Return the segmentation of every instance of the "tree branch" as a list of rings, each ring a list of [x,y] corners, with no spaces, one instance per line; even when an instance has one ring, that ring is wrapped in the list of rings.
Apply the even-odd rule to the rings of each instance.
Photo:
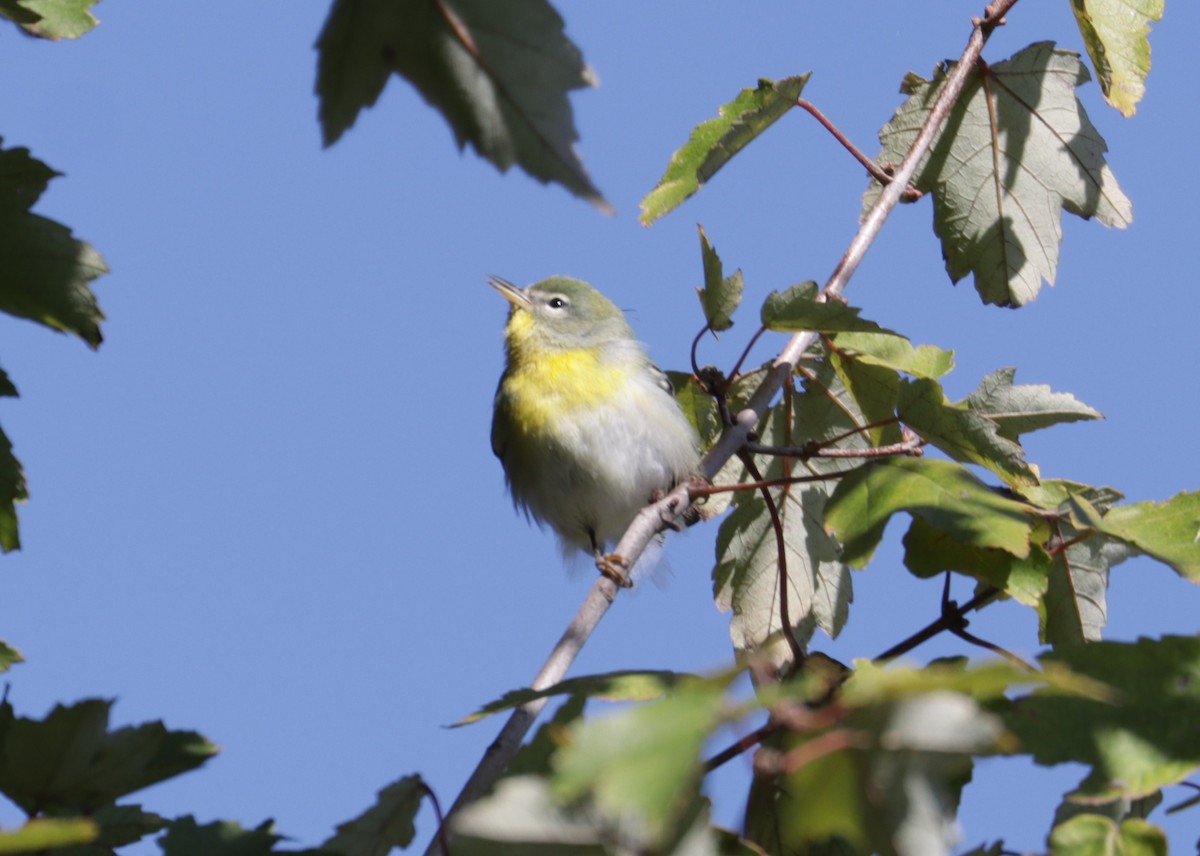
[[[906,192],[919,165],[958,98],[988,37],[1017,0],[998,0],[985,8],[985,18],[976,20],[965,50],[948,76],[936,102],[906,156],[885,185],[817,299],[824,300],[840,297],[886,220]],[[727,461],[742,448],[806,350],[819,338],[814,332],[794,333],[778,354],[757,390],[701,461],[700,474],[710,481]],[[612,581],[600,576],[594,584],[583,605],[531,685],[536,690],[560,681],[618,592]],[[448,812],[450,818],[456,810],[485,792],[509,763],[545,701],[536,701],[515,710]],[[682,484],[638,514],[613,551],[634,565],[652,539],[691,502],[687,484]],[[429,856],[443,852],[436,838],[425,852]]]

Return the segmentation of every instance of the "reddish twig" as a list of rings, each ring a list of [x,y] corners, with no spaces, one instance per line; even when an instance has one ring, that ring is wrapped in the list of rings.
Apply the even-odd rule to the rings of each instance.
[[[789,582],[787,573],[786,546],[782,521],[777,507],[768,487],[762,486],[760,490],[770,517],[776,540],[778,572],[779,576],[781,630],[790,648],[794,663],[798,666],[803,663],[805,652],[795,636],[790,620],[790,612],[788,600],[788,586]],[[739,451],[739,456],[755,481],[763,482],[762,476],[750,454]]]
[[[805,99],[797,98],[796,105],[811,114],[868,172],[876,181],[883,185],[890,183],[893,179],[892,172],[879,165],[867,156],[835,125],[813,104]],[[923,192],[914,187],[909,186],[900,199],[906,202],[914,201],[922,196]]]

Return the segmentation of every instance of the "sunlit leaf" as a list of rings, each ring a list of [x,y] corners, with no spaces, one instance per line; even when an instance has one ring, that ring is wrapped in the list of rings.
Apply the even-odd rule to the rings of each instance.
[[[1037,469],[1024,461],[1024,453],[1019,444],[1002,436],[996,423],[983,415],[948,401],[939,383],[928,378],[918,378],[901,384],[898,396],[897,413],[902,422],[924,439],[957,461],[981,465],[993,471],[1011,485],[1031,484],[1037,481]]]
[[[89,10],[100,0],[0,0],[0,16],[11,20],[31,35],[50,40],[77,38],[93,28],[99,23]]]
[[[828,363],[834,370],[849,396],[857,407],[867,428],[866,435],[874,446],[896,443],[902,439],[901,426],[895,413],[901,376],[897,370],[845,355],[841,351],[833,349],[828,356]]]
[[[1089,76],[1075,53],[1057,50],[1049,42],[1033,44],[1008,60],[972,70],[958,101],[912,181],[916,187],[934,196],[934,225],[951,280],[957,282],[970,272],[985,303],[1016,307],[1035,298],[1043,281],[1054,284],[1061,235],[1061,210],[1122,228],[1132,220],[1132,207],[1103,158],[1107,147],[1073,93]],[[926,120],[953,64],[941,66],[931,82],[910,73],[902,89],[910,97],[879,134],[883,147],[879,162],[900,162]],[[866,211],[880,190],[874,182],[864,201]]]
[[[1016,442],[1021,434],[1061,423],[1104,418],[1099,412],[1079,401],[1070,393],[1055,393],[1046,385],[1013,385],[1015,368],[1005,368],[996,371],[984,378],[977,389],[960,402],[973,412],[984,415],[997,426],[1000,436]]]
[[[722,427],[719,411],[714,398],[703,391],[690,372],[666,371],[668,378],[672,385],[677,402],[700,438],[702,448],[707,448],[720,434]]]
[[[540,182],[556,182],[605,211],[610,207],[593,185],[575,151],[576,131],[567,94],[572,90],[596,84],[577,47],[564,35],[562,18],[546,0],[502,4],[484,0],[335,0],[317,43],[319,55],[316,89],[320,101],[319,114],[325,146],[332,145],[354,124],[361,110],[375,103],[392,73],[407,79],[448,121],[460,148],[468,144],[503,172],[515,163]]]
[[[954,351],[946,351],[931,345],[914,346],[906,337],[890,332],[846,332],[837,333],[834,337],[834,343],[838,350],[869,364],[891,368],[917,377],[937,379],[949,372],[954,367]]]
[[[697,290],[708,326],[713,332],[721,332],[733,326],[732,315],[740,303],[744,285],[741,270],[736,271],[728,277],[724,276],[722,263],[715,249],[709,241],[702,227],[698,227],[701,245],[705,287]]]
[[[718,608],[732,611],[730,633],[736,649],[744,652],[767,648],[779,663],[791,657],[782,635],[778,544],[768,510],[758,491],[739,495],[734,512],[721,523],[716,546],[717,564],[713,572],[714,594]],[[845,623],[852,594],[849,572],[840,559],[838,544],[822,529],[823,508],[831,486],[826,481],[814,481],[772,490],[783,528],[788,580],[787,616],[798,641],[804,643],[818,626],[833,638]],[[806,439],[820,440],[847,434],[847,429],[861,423],[853,401],[832,370],[825,365],[807,382],[805,391],[772,408],[759,425],[759,440],[766,445],[786,446],[798,443],[789,426],[803,425]],[[847,469],[855,463],[843,459],[815,458],[803,463],[774,456],[757,457],[762,475],[769,480],[786,475],[819,477]],[[839,444],[843,448],[865,448],[866,440],[862,434],[852,433]]]
[[[1167,564],[1188,580],[1200,583],[1200,491],[1189,493],[1182,493],[1162,503],[1146,502],[1115,506],[1102,519],[1102,530],[1107,534],[1121,539],[1149,555]]]
[[[1009,596],[1030,607],[1040,608],[1049,584],[1048,580],[1054,561],[1040,546],[1032,545],[1028,555],[1020,558],[1005,550],[962,543],[915,515],[903,541],[905,550],[904,565],[918,577],[929,578],[947,571],[955,571],[996,587]]]
[[[1132,116],[1144,93],[1144,82],[1151,65],[1151,53],[1148,38],[1150,22],[1162,20],[1164,0],[1071,0],[1071,6],[1102,91],[1109,104],[1126,116]]]
[[[735,99],[719,108],[719,116],[695,127],[686,144],[674,153],[664,174],[656,186],[642,201],[640,222],[647,226],[675,208],[693,194],[734,156],[767,128],[794,106],[809,77],[805,74],[776,81],[761,79],[755,89],[743,89]]]
[[[811,331],[825,333],[848,332],[891,333],[872,321],[860,317],[861,310],[840,301],[818,301],[819,288],[814,281],[806,281],[782,291],[773,291],[765,299],[761,309],[761,323],[768,329],[780,332]]]
[[[895,458],[873,461],[850,472],[838,485],[825,508],[825,525],[843,545],[843,559],[856,567],[866,566],[882,535],[884,525],[893,514],[904,512],[920,517],[933,528],[968,546],[1002,549],[1018,557],[1028,556],[1035,523],[1032,509],[989,488],[962,466],[948,462],[930,459]]]

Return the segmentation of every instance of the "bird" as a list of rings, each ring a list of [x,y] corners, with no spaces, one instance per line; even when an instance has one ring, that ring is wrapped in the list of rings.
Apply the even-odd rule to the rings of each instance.
[[[495,394],[491,439],[492,450],[501,462],[514,506],[555,531],[565,554],[577,548],[592,555],[600,572],[625,588],[644,570],[640,561],[632,569],[621,556],[606,553],[644,506],[678,484],[694,478],[699,467],[700,439],[675,399],[669,379],[652,361],[636,338],[622,311],[598,290],[578,279],[555,275],[523,288],[493,275],[486,280],[511,304],[504,333],[506,363]]]

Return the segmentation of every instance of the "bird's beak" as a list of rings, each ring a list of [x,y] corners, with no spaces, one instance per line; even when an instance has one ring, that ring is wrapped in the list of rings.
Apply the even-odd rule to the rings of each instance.
[[[506,299],[518,308],[529,309],[531,304],[523,289],[504,279],[494,275],[489,275],[487,282],[496,289]]]

